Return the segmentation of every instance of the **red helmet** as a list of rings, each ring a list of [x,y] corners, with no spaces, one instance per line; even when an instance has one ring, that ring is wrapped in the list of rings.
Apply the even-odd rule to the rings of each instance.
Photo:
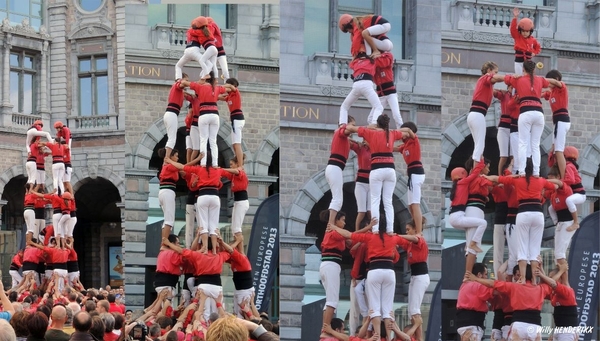
[[[43,127],[43,121],[41,120],[38,120],[34,121],[33,125],[35,126],[38,125]]]
[[[461,167],[457,167],[453,169],[451,173],[451,180],[454,181],[462,179],[468,176],[468,174],[465,168]]]
[[[73,198],[72,194],[70,192],[66,192],[62,194],[62,198],[68,200],[72,200]]]
[[[345,33],[346,31],[347,33],[349,24],[351,27],[353,18],[350,14],[342,14],[339,19],[338,25],[341,31]]]
[[[208,21],[206,17],[200,16],[199,16],[192,21],[192,26],[196,28],[201,28],[208,25]]]
[[[532,20],[528,18],[523,18],[519,21],[518,25],[518,29],[526,31],[533,31],[534,29],[534,24]]]
[[[572,146],[566,146],[564,150],[564,157],[567,159],[572,159],[577,160],[579,155],[578,149]]]
[[[64,126],[62,122],[60,121],[58,121],[54,123],[54,127],[55,129],[62,128]]]
[[[209,17],[206,17],[207,21],[207,22],[209,25],[213,23],[214,23],[214,22],[213,18]]]

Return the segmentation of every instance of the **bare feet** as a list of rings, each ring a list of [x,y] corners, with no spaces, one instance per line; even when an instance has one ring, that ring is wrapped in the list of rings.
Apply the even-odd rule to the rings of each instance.
[[[469,245],[469,249],[470,248],[476,252],[479,253],[483,252],[483,250],[477,246],[477,243],[473,241],[471,241]]]
[[[208,252],[207,247],[203,246],[199,251],[200,253],[207,254]]]
[[[579,228],[579,224],[577,223],[573,223],[573,224],[569,226],[566,230],[567,232],[571,232],[577,230]]]

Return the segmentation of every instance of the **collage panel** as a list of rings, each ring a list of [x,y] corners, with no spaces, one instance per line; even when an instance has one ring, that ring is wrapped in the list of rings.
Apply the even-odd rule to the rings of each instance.
[[[365,316],[370,315],[375,318],[382,316],[415,337],[440,334],[432,325],[440,326],[440,315],[431,312],[434,291],[441,277],[441,241],[440,216],[442,201],[440,190],[441,102],[441,43],[439,21],[441,10],[440,1],[363,1],[337,0],[328,2],[307,0],[303,1],[282,1],[281,59],[280,78],[281,100],[280,113],[282,157],[281,164],[281,259],[280,318],[282,340],[334,340],[334,335],[341,337],[356,336]],[[374,253],[383,257],[365,277],[359,256],[354,259],[343,241],[354,231],[370,223],[367,208],[372,198],[383,196],[382,210],[370,214],[379,217],[381,235],[355,233],[374,240],[363,242],[362,253]],[[386,228],[407,238],[395,262],[391,260],[394,241],[386,233]],[[390,128],[387,146],[384,129],[379,129],[379,140],[366,132],[368,123]],[[374,49],[359,33],[373,35]],[[367,191],[379,182],[377,195],[370,196]],[[383,337],[386,330],[375,323],[374,329]],[[377,58],[368,58],[376,48],[382,54]],[[383,273],[381,283],[369,276]],[[378,160],[379,164],[370,165],[371,156]],[[383,90],[378,97],[374,82]],[[328,223],[334,226],[335,231],[327,231]],[[403,151],[392,154],[392,147]],[[372,108],[376,113],[368,120]],[[377,241],[381,237],[386,247]]]
[[[123,8],[110,1],[29,1],[0,1],[0,57],[1,63],[0,146],[2,157],[0,164],[1,222],[0,241],[2,311],[0,317],[5,320],[25,321],[24,317],[41,305],[49,315],[53,302],[65,304],[56,310],[63,315],[71,316],[79,307],[70,294],[81,300],[85,293],[100,293],[114,302],[123,299],[122,233],[125,192],[125,133],[123,79],[119,73],[119,56],[122,52],[116,28],[116,18],[123,15]],[[16,337],[28,337],[27,327],[21,324]],[[10,327],[0,325],[2,333],[10,331]],[[90,295],[89,303],[95,307]]]
[[[278,246],[279,176],[279,120],[277,116],[279,97],[279,6],[275,4],[225,4],[193,1],[183,4],[168,4],[150,0],[150,4],[133,4],[125,6],[125,76],[127,99],[126,137],[127,141],[126,169],[125,280],[129,309],[160,312],[180,308],[199,311],[196,330],[205,334],[207,326],[223,311],[234,312],[238,317],[250,316],[260,321],[263,315],[270,332],[279,315]]]
[[[558,339],[597,340],[599,283],[597,277],[597,265],[600,260],[599,207],[598,195],[600,174],[598,148],[600,125],[596,118],[599,108],[600,70],[597,27],[589,29],[595,20],[585,14],[599,9],[577,1],[491,1],[484,3],[442,1],[442,125],[441,160],[444,221],[442,294],[442,340],[458,340],[462,338],[495,339],[517,338]],[[536,279],[536,268],[540,267],[558,282],[551,299],[544,301],[541,294],[547,279]],[[471,272],[469,278],[485,285],[505,288],[492,298],[490,289],[473,282],[463,282],[465,270]],[[489,313],[484,299],[473,299],[474,289],[490,295]],[[525,284],[532,272],[536,285]],[[556,326],[581,327],[577,329],[552,329]],[[569,264],[565,270],[556,264]]]

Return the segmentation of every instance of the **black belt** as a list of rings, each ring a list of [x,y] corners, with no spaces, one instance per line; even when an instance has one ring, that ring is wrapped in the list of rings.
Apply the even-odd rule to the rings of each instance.
[[[35,215],[35,219],[44,219],[45,217],[45,209],[43,208],[34,208]]]
[[[189,191],[186,202],[187,205],[195,205],[197,201],[198,193],[197,189],[196,191]]]
[[[461,211],[464,212],[465,212],[466,208],[466,205],[454,205],[456,206],[451,206],[449,214],[450,214]]]
[[[537,325],[541,325],[541,311],[537,310],[516,310],[513,312],[512,321],[515,322],[520,322],[533,324]]]
[[[494,315],[492,329],[495,329],[500,330],[504,324],[505,317],[503,312],[502,309],[498,309],[494,310]]]
[[[67,264],[67,269],[69,273],[75,272],[79,271],[78,261],[68,261]]]
[[[342,155],[333,153],[329,156],[328,165],[332,165],[337,166],[343,170],[344,170],[346,164],[347,158]]]
[[[414,276],[423,275],[428,274],[428,267],[426,262],[417,262],[419,263],[410,264],[411,271],[411,275]]]
[[[68,271],[67,263],[56,263],[52,264],[48,264],[48,267],[52,266],[54,270],[59,269],[63,270],[67,270]]]
[[[482,312],[471,310],[461,309],[457,309],[455,322],[456,324],[456,328],[459,328],[469,326],[477,326],[483,329],[485,320],[486,312]]]
[[[218,195],[218,189],[215,187],[203,187],[198,190],[198,196],[211,195]]]
[[[502,225],[506,224],[506,221],[508,210],[507,202],[497,202],[496,204],[495,211],[494,224],[502,224]]]
[[[242,190],[242,191],[233,192],[234,197],[234,201],[241,201],[248,200],[248,194],[246,190]]]
[[[556,326],[561,327],[578,326],[579,324],[577,306],[556,306],[553,313],[555,324]]]
[[[214,274],[212,275],[201,275],[196,277],[195,281],[195,285],[197,286],[201,284],[209,284],[218,286],[222,286],[221,282],[221,278],[220,274]]]
[[[354,77],[353,78],[353,82],[355,82],[363,80],[368,80],[373,81],[373,75],[366,73],[362,73]]]
[[[471,106],[469,111],[472,112],[477,112],[482,114],[485,116],[489,107],[489,105],[481,101],[472,101]]]
[[[180,275],[176,275],[162,272],[157,272],[155,273],[154,286],[155,288],[165,286],[174,287],[176,286],[179,279]]]
[[[393,260],[389,258],[374,258],[370,260],[369,265],[369,270],[380,269],[393,269]]]
[[[196,41],[193,41],[189,42],[186,46],[186,48],[195,47],[196,47],[200,48],[201,46],[202,45],[198,42]]]
[[[572,221],[573,219],[571,212],[566,208],[561,210],[556,211],[557,217],[559,222],[565,222]]]
[[[233,272],[233,277],[232,277],[234,284],[235,289],[238,290],[242,290],[249,289],[253,287],[252,276],[252,271],[245,271],[241,272]]]

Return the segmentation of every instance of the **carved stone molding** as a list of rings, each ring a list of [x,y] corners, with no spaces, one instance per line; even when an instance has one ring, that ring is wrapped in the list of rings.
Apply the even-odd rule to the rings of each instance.
[[[9,19],[5,18],[2,22],[0,29],[4,32],[11,33],[17,35],[27,36],[27,37],[47,40],[51,40],[51,36],[47,32],[46,26],[40,26],[39,32],[36,32],[35,28],[30,25],[29,19],[26,18],[22,20],[21,24],[19,24],[12,26]]]
[[[69,40],[75,40],[92,38],[112,36],[116,33],[108,26],[101,24],[94,24],[92,25],[87,25],[83,26],[83,25],[78,26],[73,30],[69,36]]]

